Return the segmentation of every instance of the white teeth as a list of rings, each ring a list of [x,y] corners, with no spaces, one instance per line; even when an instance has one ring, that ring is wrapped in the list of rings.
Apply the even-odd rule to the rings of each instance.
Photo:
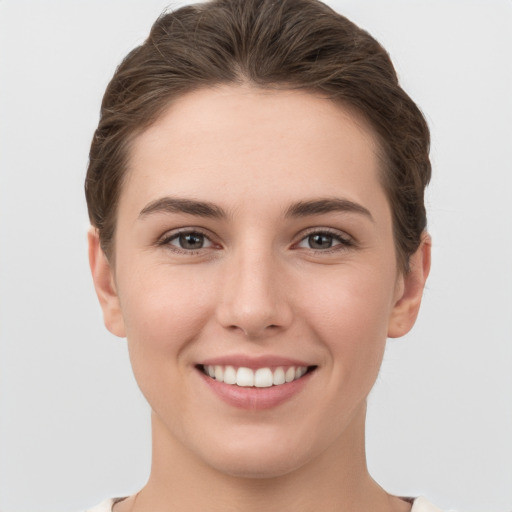
[[[288,368],[285,374],[285,380],[287,383],[293,381],[295,378],[295,368],[293,367],[289,367],[291,368]]]
[[[259,368],[254,374],[254,383],[255,387],[271,387],[273,383],[273,375],[272,371],[268,368]]]
[[[215,368],[215,379],[221,381],[223,381],[224,371],[222,366],[216,365]]]
[[[306,373],[307,369],[304,367],[297,367],[295,373],[295,379],[297,379],[301,377]]]
[[[237,373],[234,367],[232,366],[226,366],[224,372],[224,383],[229,384],[236,384],[237,380]]]
[[[250,387],[254,386],[254,371],[248,368],[242,367],[237,369],[236,380],[236,385],[243,387]]]
[[[307,372],[307,367],[303,366],[296,367],[292,366],[287,368],[279,367],[273,370],[267,367],[254,370],[246,367],[239,367],[237,370],[234,366],[208,365],[204,367],[204,373],[218,381],[228,384],[243,387],[256,387],[260,388],[276,386],[291,382],[300,378]]]
[[[284,368],[280,367],[274,371],[273,376],[273,384],[276,385],[280,385],[286,383],[285,376]]]

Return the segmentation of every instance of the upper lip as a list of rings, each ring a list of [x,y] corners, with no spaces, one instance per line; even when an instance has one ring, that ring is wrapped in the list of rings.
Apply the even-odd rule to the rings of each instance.
[[[300,367],[304,367],[315,366],[310,362],[306,362],[302,360],[274,355],[251,356],[240,354],[236,355],[228,355],[215,357],[206,359],[198,363],[199,365],[206,366],[225,366],[244,367],[253,369],[264,368],[289,367],[291,366]]]

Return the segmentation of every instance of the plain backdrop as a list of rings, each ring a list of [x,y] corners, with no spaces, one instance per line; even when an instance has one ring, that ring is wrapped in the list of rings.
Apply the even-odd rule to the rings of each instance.
[[[150,461],[149,411],[131,375],[124,339],[113,338],[104,327],[90,279],[86,254],[87,214],[82,190],[90,140],[98,119],[99,106],[105,86],[122,57],[145,38],[154,19],[169,4],[164,0],[44,0],[0,0],[0,509],[4,512],[70,512],[88,507],[108,497],[132,493],[145,483]],[[425,495],[439,506],[467,512],[503,512],[512,510],[512,6],[510,0],[341,0],[328,3],[371,32],[390,51],[404,87],[425,112],[432,131],[433,180],[428,194],[429,228],[434,240],[433,268],[416,328],[403,339],[390,341],[381,373],[369,401],[368,456],[371,473],[390,492],[408,496]]]

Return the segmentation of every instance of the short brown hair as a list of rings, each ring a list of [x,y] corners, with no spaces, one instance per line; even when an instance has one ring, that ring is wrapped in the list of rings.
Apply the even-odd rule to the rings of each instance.
[[[407,271],[409,257],[419,247],[426,224],[424,190],[430,179],[429,132],[425,119],[416,105],[400,86],[393,65],[385,49],[369,34],[318,0],[214,0],[184,7],[162,15],[156,20],[146,41],[130,52],[118,67],[104,94],[99,124],[92,141],[85,187],[90,221],[98,229],[102,248],[108,257],[112,254],[118,203],[131,140],[159,117],[173,99],[197,89],[220,84],[249,83],[258,88],[301,89],[321,93],[358,111],[369,122],[378,138],[383,155],[382,182],[392,209],[395,244],[400,268]]]

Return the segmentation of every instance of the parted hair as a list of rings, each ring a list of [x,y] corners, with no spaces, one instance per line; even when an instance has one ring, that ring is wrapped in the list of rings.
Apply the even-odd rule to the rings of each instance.
[[[119,65],[107,88],[102,102],[99,123],[92,140],[85,189],[90,221],[98,229],[102,248],[108,258],[113,254],[117,207],[128,164],[130,145],[134,138],[157,120],[173,101],[188,92],[221,84],[249,84],[256,88],[302,90],[321,94],[354,110],[370,125],[378,142],[381,159],[381,181],[391,207],[396,251],[399,267],[407,272],[409,256],[419,247],[426,224],[424,192],[432,174],[429,153],[430,138],[428,126],[420,110],[399,84],[396,72],[386,50],[368,33],[318,0],[215,0],[183,7],[173,12],[165,12],[157,19],[144,43],[131,51]]]

